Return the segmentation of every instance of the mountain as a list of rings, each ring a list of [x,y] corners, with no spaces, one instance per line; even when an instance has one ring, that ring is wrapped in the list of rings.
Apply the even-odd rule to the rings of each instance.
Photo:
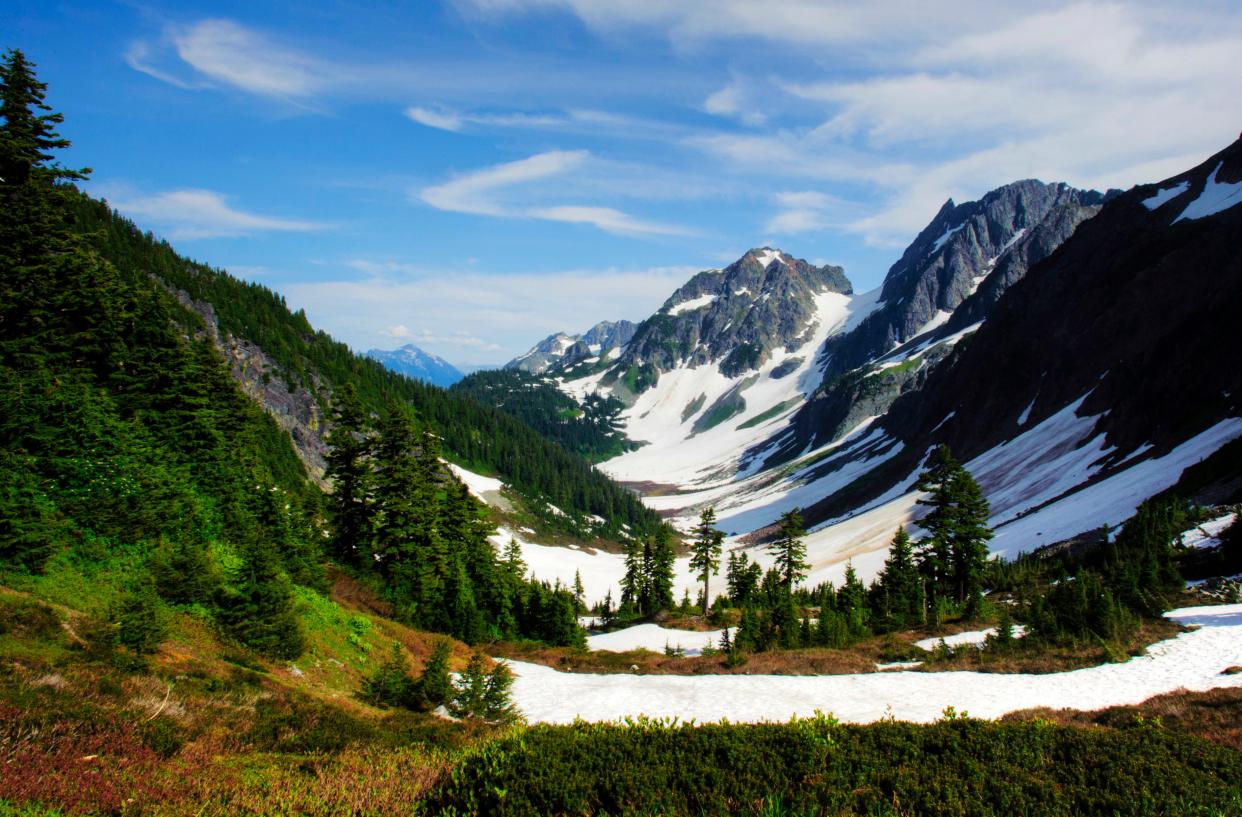
[[[592,358],[607,360],[629,343],[636,329],[636,325],[626,319],[614,322],[602,321],[579,335],[556,333],[542,340],[523,355],[505,364],[504,369],[514,369],[534,374],[542,374],[550,369],[567,367]]]
[[[381,363],[388,370],[402,374],[412,379],[418,379],[433,385],[447,388],[464,377],[463,373],[442,358],[424,351],[413,344],[408,344],[395,350],[387,351],[376,349],[368,350],[364,356]]]
[[[727,492],[711,486],[652,504],[684,514],[714,501],[723,526],[735,532],[762,531],[783,511],[798,504],[814,529],[808,538],[814,577],[837,580],[847,558],[864,577],[878,571],[895,527],[918,520],[913,482],[931,450],[947,444],[978,480],[991,504],[992,551],[1010,556],[1114,525],[1129,517],[1143,499],[1170,490],[1211,503],[1235,501],[1242,495],[1242,370],[1237,367],[1232,319],[1242,308],[1242,206],[1242,140],[1183,174],[1111,196],[1064,241],[1000,293],[982,321],[954,331],[954,317],[926,338],[914,337],[875,365],[917,368],[921,376],[877,416],[864,418],[834,440],[811,437],[779,468],[753,470],[729,482]],[[798,449],[787,429],[767,442],[770,448]],[[935,363],[920,359],[936,343],[949,346]]]
[[[774,450],[764,452],[766,468],[785,462],[801,452],[836,440],[867,417],[880,416],[897,396],[919,385],[933,365],[948,353],[955,342],[978,327],[1004,291],[1072,235],[1081,222],[1097,214],[1105,197],[1100,193],[1028,180],[1002,186],[977,201],[956,205],[950,199],[890,269],[878,293],[869,293],[861,299],[875,302],[871,312],[851,331],[832,336],[824,347],[824,384],[798,413]]]

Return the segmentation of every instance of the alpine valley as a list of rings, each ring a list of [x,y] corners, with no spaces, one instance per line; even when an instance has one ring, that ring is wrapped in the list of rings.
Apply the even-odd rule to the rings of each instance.
[[[322,140],[282,134],[348,124],[356,144],[333,155],[309,208],[350,200],[371,216],[316,220],[257,215],[211,190],[187,188],[144,198],[118,182],[116,205],[98,195],[72,147],[33,62],[17,47],[0,55],[0,817],[272,815],[749,815],[1222,817],[1242,813],[1242,344],[1242,138],[1173,177],[1105,193],[1026,178],[964,203],[946,201],[871,290],[858,293],[848,270],[767,245],[689,277],[648,317],[589,314],[502,366],[466,373],[416,345],[361,353],[314,325],[297,299],[361,300],[377,313],[424,298],[467,324],[443,333],[365,318],[370,345],[394,337],[506,357],[556,325],[535,315],[529,281],[557,280],[571,318],[584,289],[601,287],[611,308],[625,290],[708,264],[631,272],[477,275],[475,250],[510,241],[532,265],[593,243],[549,247],[539,230],[599,231],[605,248],[724,235],[634,216],[600,200],[653,198],[709,213],[732,179],[656,178],[602,150],[549,150],[405,191],[408,179],[483,147],[488,128],[547,141],[607,129],[609,139],[675,139],[677,150],[792,157],[796,141],[854,136],[856,107],[814,130],[763,143],[739,56],[731,83],[675,122],[577,107],[505,114],[498,105],[534,73],[553,91],[599,80],[569,60],[570,44],[632,14],[670,24],[680,66],[743,15],[752,27],[770,12],[726,2],[683,20],[676,6],[585,4],[581,25],[559,27],[560,4],[540,2],[538,26],[518,24],[522,3],[452,3],[451,26],[419,17],[418,36],[448,37],[457,68],[436,70],[429,38],[402,40],[399,62],[351,65],[222,18],[189,23],[143,8],[163,33],[131,41],[120,63],[167,95],[133,98],[145,115],[191,97],[224,106],[222,88],[263,98],[263,120],[295,160]],[[185,241],[243,255],[271,232],[354,241],[393,189],[425,210],[390,232],[429,244],[417,263],[305,252],[309,278],[348,268],[366,279],[291,283],[286,294],[184,254]],[[409,106],[400,125],[435,131],[409,177],[338,169],[369,159],[362,123],[395,92],[406,106],[428,91],[486,97],[475,109]],[[768,226],[810,241],[844,202],[820,192],[782,192],[773,199],[795,207]],[[801,37],[844,37],[868,15],[776,4]],[[515,34],[556,38],[560,51],[474,71],[467,51],[507,55]],[[230,123],[242,145],[226,162],[264,180],[279,161],[255,160],[246,112]],[[770,55],[770,85],[801,104],[847,91],[781,81],[785,55]],[[376,11],[353,7],[346,22],[324,4],[297,16],[362,32]],[[638,97],[678,84],[645,66],[615,85]],[[109,118],[99,82],[77,94],[87,132]],[[286,254],[234,270],[273,282],[299,262]],[[519,346],[490,343],[486,321],[536,328]],[[175,170],[192,178],[217,151],[202,137]],[[547,204],[567,177],[590,204]],[[821,180],[867,175],[834,156]],[[729,117],[731,131],[703,136],[706,117]],[[598,44],[618,49],[641,25]],[[904,162],[876,177],[908,178]]]

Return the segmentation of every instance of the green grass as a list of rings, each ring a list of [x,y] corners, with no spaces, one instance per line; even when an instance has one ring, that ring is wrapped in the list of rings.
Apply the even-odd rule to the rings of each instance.
[[[751,419],[739,425],[738,429],[747,429],[758,425],[777,416],[797,403],[797,399],[791,399],[782,402],[768,409]]]

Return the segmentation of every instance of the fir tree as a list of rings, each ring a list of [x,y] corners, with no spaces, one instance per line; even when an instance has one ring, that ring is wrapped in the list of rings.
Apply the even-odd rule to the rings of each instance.
[[[914,561],[913,550],[909,536],[903,527],[898,529],[891,543],[889,554],[878,580],[877,596],[878,620],[885,630],[895,630],[918,626],[923,621],[923,590],[918,568]]]
[[[487,709],[487,686],[488,676],[484,669],[482,655],[476,652],[471,657],[466,667],[460,675],[456,683],[451,709],[454,715],[465,718],[483,718]]]
[[[940,602],[947,598],[963,605],[966,617],[978,616],[982,597],[982,578],[987,556],[987,542],[992,535],[987,523],[989,510],[987,501],[975,480],[953,457],[947,446],[941,445],[931,456],[916,485],[921,490],[929,492],[929,497],[918,502],[932,509],[919,523],[930,535],[920,541],[917,555],[920,571],[924,576],[929,625],[938,625]]]
[[[673,588],[675,554],[673,549],[671,529],[665,524],[659,528],[656,533],[649,541],[645,554],[645,569],[648,594],[642,613],[649,616],[661,611],[672,609],[674,605]]]
[[[806,547],[802,537],[806,534],[799,508],[795,508],[781,515],[779,523],[779,531],[777,539],[767,549],[775,558],[775,565],[781,576],[787,591],[792,592],[794,585],[802,580],[810,566],[805,560],[806,554]]]
[[[243,549],[243,562],[235,588],[228,588],[223,592],[220,604],[220,617],[227,630],[239,641],[259,653],[273,658],[292,659],[300,656],[305,647],[305,638],[297,613],[295,600],[287,578],[280,572],[275,554],[267,543],[251,542]]]
[[[348,382],[336,393],[332,416],[332,429],[326,439],[328,446],[326,477],[333,482],[332,504],[335,524],[334,551],[338,559],[352,563],[360,562],[362,556],[370,553],[370,539],[372,515],[371,486],[372,479],[370,459],[374,449],[370,419],[359,398],[352,382]]]
[[[114,623],[117,643],[140,655],[153,653],[167,636],[167,623],[162,606],[151,582],[144,580],[122,598],[114,614]]]
[[[504,551],[503,564],[507,572],[514,578],[518,580],[524,580],[528,569],[522,557],[522,551],[521,546],[515,538],[511,537],[509,542]]]
[[[713,507],[707,507],[700,515],[699,524],[694,528],[691,549],[690,567],[697,579],[703,583],[703,613],[706,614],[710,603],[709,580],[711,574],[718,572],[724,533],[715,528],[716,515]]]
[[[387,661],[365,680],[363,688],[363,697],[372,704],[379,706],[398,706],[411,707],[414,700],[415,683],[409,674],[405,655],[400,645],[394,643]]]
[[[452,698],[454,690],[449,671],[449,662],[451,647],[449,639],[440,639],[431,653],[417,682],[417,695],[425,708],[432,709],[448,703]]]

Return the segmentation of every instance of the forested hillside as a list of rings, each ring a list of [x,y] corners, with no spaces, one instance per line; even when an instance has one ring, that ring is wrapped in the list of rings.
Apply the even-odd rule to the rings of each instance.
[[[617,455],[632,447],[619,428],[619,414],[625,406],[617,399],[609,395],[586,394],[580,403],[561,390],[551,379],[516,369],[477,371],[452,386],[451,391],[471,397],[481,403],[492,406],[519,419],[572,453],[592,462],[601,461]]]
[[[72,216],[75,233],[90,237],[100,256],[138,279],[153,279],[213,309],[221,333],[252,342],[280,367],[290,388],[303,387],[326,409],[334,387],[352,382],[364,407],[378,415],[391,400],[407,404],[442,437],[445,455],[467,468],[499,475],[518,492],[545,500],[571,514],[596,515],[605,519],[608,532],[619,536],[622,523],[639,535],[654,531],[659,519],[634,496],[591,468],[586,462],[545,438],[520,420],[461,393],[448,391],[388,371],[382,364],[356,354],[324,332],[313,330],[303,311],[291,312],[282,296],[259,284],[244,282],[219,269],[183,258],[165,242],[141,230],[102,202],[67,192],[60,201]],[[185,322],[202,321],[194,313],[177,309]],[[173,310],[176,302],[163,298]]]

